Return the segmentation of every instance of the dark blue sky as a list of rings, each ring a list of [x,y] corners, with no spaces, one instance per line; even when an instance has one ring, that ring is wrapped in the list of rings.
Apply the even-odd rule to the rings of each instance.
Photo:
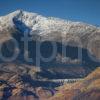
[[[82,21],[88,23],[96,25],[99,25],[100,27],[100,0],[0,0],[0,15],[4,15],[10,12],[12,12],[18,9],[22,9],[28,11],[35,12],[45,16],[50,16],[62,18],[70,20],[78,21]]]

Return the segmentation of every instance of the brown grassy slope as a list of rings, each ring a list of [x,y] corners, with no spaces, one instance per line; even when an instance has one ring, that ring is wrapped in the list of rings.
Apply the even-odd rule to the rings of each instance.
[[[51,98],[49,99],[52,100],[100,100],[100,68],[99,66],[96,70],[86,77],[83,81],[74,83],[75,84],[67,84],[59,88],[59,92],[56,94]]]

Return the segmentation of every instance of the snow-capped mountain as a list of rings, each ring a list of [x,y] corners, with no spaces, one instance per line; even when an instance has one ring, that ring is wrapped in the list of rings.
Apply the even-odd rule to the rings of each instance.
[[[75,22],[58,18],[49,17],[45,17],[41,15],[24,11],[19,10],[14,12],[7,15],[3,16],[0,17],[0,51],[1,49],[0,56],[0,95],[1,97],[5,97],[8,92],[10,95],[6,97],[8,98],[12,95],[31,94],[35,93],[34,95],[36,99],[37,100],[37,91],[38,87],[46,87],[46,89],[47,93],[47,87],[48,89],[49,87],[51,92],[51,88],[48,86],[53,86],[53,88],[59,86],[59,83],[55,84],[55,82],[52,83],[47,80],[56,79],[63,79],[78,78],[82,78],[86,76],[97,67],[100,66],[100,62],[97,62],[97,59],[91,59],[91,57],[98,58],[100,58],[100,49],[99,51],[100,43],[100,27],[98,27],[88,24],[81,22]],[[37,51],[41,51],[38,54],[41,52],[41,53],[44,57],[48,57],[52,55],[52,48],[50,44],[52,41],[56,43],[57,49],[57,51],[54,57],[51,61],[46,62],[39,59],[40,61],[40,65],[36,64],[37,57]],[[15,45],[13,43],[12,38],[16,39],[18,45],[16,48],[20,51],[17,57],[13,61],[7,62],[4,61],[4,57],[8,57],[8,61],[12,56],[15,52]],[[28,43],[28,49],[24,49],[24,44],[21,40],[24,34],[27,34],[27,32],[29,36],[31,36],[33,40]],[[32,63],[28,62],[24,59],[27,54],[29,54],[29,58],[32,58]],[[36,49],[36,43],[43,43],[39,49],[41,50]],[[82,59],[77,57],[78,53],[78,48],[80,50],[81,48],[80,56],[82,53]],[[63,55],[62,52],[62,47],[64,47],[67,54]],[[45,90],[41,89],[40,90],[45,91]],[[2,60],[2,56],[4,56],[3,58]],[[46,42],[42,42],[45,41],[46,39]]]
[[[35,36],[34,35],[40,36],[41,36],[42,40],[50,40],[64,42],[64,43],[69,42],[69,44],[72,44],[77,45],[74,43],[80,43],[83,48],[91,49],[90,48],[88,45],[91,41],[98,40],[100,39],[100,28],[92,25],[80,22],[75,22],[59,19],[60,18],[46,17],[42,16],[35,13],[31,13],[24,11],[19,10],[2,17],[1,15],[0,20],[0,33],[7,31],[9,34],[9,32],[12,28],[13,30],[15,29],[19,30],[23,33],[27,31],[28,31],[30,35],[33,35],[33,36],[33,40]]]
[[[35,13],[31,13],[24,11],[19,10],[17,11],[16,11],[5,16],[0,17],[0,28],[1,30],[5,28],[12,27],[14,27],[13,19],[16,18],[16,20],[20,21],[26,25],[26,26],[30,28],[32,33],[34,34],[34,31],[38,31],[37,34],[45,34],[49,33],[53,31],[58,31],[63,33],[64,34],[69,34],[67,33],[73,34],[71,33],[76,34],[76,33],[79,34],[85,34],[96,30],[97,28],[94,26],[87,24],[79,22],[75,22],[59,19],[60,18],[46,17],[42,16]]]
[[[75,22],[59,19],[60,18],[46,17],[42,16],[35,13],[31,13],[24,11],[19,10],[17,11],[16,11],[5,16],[0,17],[0,23],[2,23],[1,27],[2,28],[3,28],[2,24],[3,25],[7,24],[6,25],[4,28],[7,27],[13,27],[14,23],[13,24],[13,19],[15,18],[20,21],[24,23],[27,27],[31,28],[32,32],[33,31],[39,30],[40,33],[45,33],[53,31],[60,31],[68,33],[70,32],[73,33],[73,29],[75,34],[75,32],[77,33],[82,32],[80,33],[84,32],[83,33],[88,31],[89,32],[90,32],[96,29],[96,27],[94,26],[79,22]],[[75,29],[77,30],[74,30]]]

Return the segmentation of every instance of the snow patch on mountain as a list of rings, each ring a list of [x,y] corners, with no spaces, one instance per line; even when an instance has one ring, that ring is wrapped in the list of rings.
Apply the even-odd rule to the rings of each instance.
[[[2,27],[2,29],[10,27],[14,27],[13,19],[15,18],[19,21],[26,25],[27,27],[31,29],[30,34],[35,34],[33,33],[40,34],[45,34],[53,32],[51,31],[56,31],[60,32],[64,34],[70,33],[70,34],[72,33],[73,34],[77,33],[75,34],[85,34],[93,31],[96,30],[96,27],[94,26],[79,22],[75,22],[59,19],[60,18],[46,17],[42,16],[35,13],[31,13],[24,11],[19,10],[17,11],[16,11],[5,16],[0,17],[0,30]],[[24,29],[23,31],[25,31]]]
[[[94,40],[94,38],[100,38],[100,27],[98,27],[88,24],[81,22],[73,22],[68,20],[64,20],[59,18],[49,17],[45,17],[36,13],[32,13],[20,10],[16,11],[5,16],[1,16],[0,19],[0,32],[2,32],[4,30],[9,31],[12,27],[12,29],[16,28],[22,32],[23,33],[28,31],[30,35],[35,35],[42,37],[44,41],[44,37],[45,38],[48,40],[60,41],[64,42],[62,40],[63,37],[65,43],[69,41],[70,40],[75,42],[75,41],[79,43],[81,42],[83,47],[87,48],[86,47],[89,39],[90,40]],[[35,38],[34,36],[32,37]]]

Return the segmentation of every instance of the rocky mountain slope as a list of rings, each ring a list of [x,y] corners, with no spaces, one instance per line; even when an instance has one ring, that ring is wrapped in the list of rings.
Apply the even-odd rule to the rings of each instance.
[[[15,52],[20,51],[19,56],[15,59],[14,59],[13,63],[18,62],[24,64],[31,64],[35,66],[42,67],[43,70],[47,69],[48,70],[46,71],[50,73],[48,76],[50,78],[49,76],[56,78],[58,78],[57,76],[59,76],[59,78],[67,77],[83,77],[87,75],[90,72],[95,69],[95,67],[100,65],[98,61],[99,57],[99,52],[100,28],[92,25],[87,24],[80,22],[75,22],[59,19],[60,18],[46,17],[42,16],[35,13],[31,13],[24,11],[19,10],[2,17],[1,15],[0,20],[0,42],[1,46],[3,44],[1,51],[2,52],[4,56],[9,57],[14,53],[14,45],[12,39],[13,38],[17,40],[19,48],[17,48]],[[49,57],[52,55],[53,49],[52,51],[52,47],[51,43],[53,42],[56,43],[54,50],[57,49],[57,51],[54,56],[54,58],[47,62],[41,61],[40,62],[40,66],[36,65],[36,51],[41,52],[42,57]],[[29,57],[32,58],[33,63],[26,62],[24,56],[27,55],[27,50],[25,54],[24,51],[24,45],[22,40],[23,36],[28,33],[28,34],[32,39],[32,40],[29,44],[28,49]],[[40,50],[36,50],[36,43],[38,43],[41,45]],[[62,54],[62,49],[64,46],[66,54]],[[2,56],[0,56],[1,64],[3,61]],[[60,70],[62,70],[63,75],[60,75]],[[41,75],[46,76],[47,76],[46,72]],[[76,68],[73,67],[74,64]],[[10,58],[6,59],[9,60],[9,59]]]
[[[29,68],[26,69],[29,70],[29,71],[25,72],[26,71],[19,72],[21,71],[17,72],[17,73],[15,71],[11,72],[11,71],[6,72],[2,72],[0,76],[0,99],[6,100],[10,100],[14,99],[19,100],[25,99],[30,100],[63,100],[99,100],[100,98],[100,70],[99,66],[98,68],[81,81],[74,83],[68,83],[64,85],[57,88],[54,86],[58,84],[55,83],[51,83],[46,81],[38,80],[37,80],[33,77],[37,76],[34,73],[35,69],[31,69],[30,71]],[[52,84],[52,87],[48,87],[48,85],[50,85]],[[10,67],[8,63],[7,67]],[[22,66],[29,67],[24,65]],[[21,69],[21,66],[18,68]],[[14,72],[16,73],[15,75],[14,76]],[[33,75],[31,78],[30,75]],[[13,70],[12,68],[11,70]]]
[[[90,40],[91,41],[95,39],[98,40],[99,38],[100,28],[97,27],[92,25],[87,24],[80,22],[75,22],[59,19],[60,18],[46,17],[42,16],[35,13],[31,13],[24,11],[19,10],[17,11],[16,11],[5,16],[1,16],[0,19],[0,32],[3,32],[4,30],[9,32],[11,30],[9,29],[14,29],[16,28],[22,32],[26,32],[24,31],[28,30],[29,34],[35,36],[33,35],[41,36],[42,40],[46,40],[44,39],[50,40],[48,39],[55,41],[60,41],[60,43],[62,39],[62,42],[72,42],[72,41],[76,42],[76,43],[80,41],[82,45],[80,45],[84,48],[87,48],[87,44]]]
[[[54,90],[55,91],[56,91],[55,88],[57,86],[59,86],[59,84],[52,82],[46,81],[46,79],[44,79],[44,81],[39,77],[42,77],[36,74],[40,72],[40,70],[35,68],[34,69],[33,65],[31,69],[30,66],[24,64],[20,64],[16,63],[17,64],[6,63],[5,65],[5,63],[0,65],[0,100],[26,100],[24,99],[31,100],[39,100],[43,98],[47,99],[48,98],[49,98],[54,95],[54,93],[52,89],[48,87],[51,85]]]
[[[56,79],[77,78],[82,78],[86,76],[91,72],[98,66],[100,65],[98,61],[100,57],[99,52],[100,28],[92,25],[87,24],[80,22],[75,22],[59,19],[60,18],[46,17],[42,16],[35,13],[31,13],[24,11],[19,10],[2,17],[1,15],[0,20],[0,46],[2,47],[0,50],[0,95],[1,99],[5,99],[4,100],[8,98],[13,99],[16,95],[17,100],[21,100],[19,98],[23,99],[26,95],[29,100],[38,100],[43,97],[43,100],[47,99],[54,95],[56,91],[55,87],[59,86],[59,84],[57,83],[47,81],[50,79]],[[38,55],[41,50],[41,55],[46,58],[46,57],[50,57],[52,54],[52,43],[56,43],[56,47],[57,51],[55,54],[54,58],[47,62],[40,60],[40,64],[39,67],[36,63],[37,57],[36,53],[38,50]],[[28,49],[29,57],[32,58],[32,62],[28,62],[25,60],[25,56],[27,56],[27,52],[26,48],[24,51],[24,47],[25,45],[22,40],[25,34],[29,34],[27,35],[33,39],[29,42]],[[20,51],[18,55],[15,60],[12,57],[12,61],[9,61],[12,56],[13,56],[14,52],[18,52],[16,51]],[[16,49],[12,39],[16,40],[18,44],[17,48]],[[62,54],[62,48],[65,48],[66,54]],[[41,45],[40,50],[35,48],[37,48],[37,43]],[[71,95],[69,91],[68,90],[68,95]],[[7,58],[5,62],[5,57]],[[72,91],[71,93],[74,94]]]

